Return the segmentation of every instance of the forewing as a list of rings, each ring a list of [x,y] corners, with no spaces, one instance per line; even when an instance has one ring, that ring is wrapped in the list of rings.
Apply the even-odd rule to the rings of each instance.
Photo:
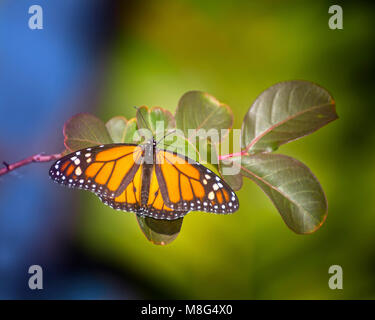
[[[131,144],[111,144],[87,148],[74,152],[60,159],[53,164],[49,172],[50,177],[56,182],[70,187],[84,189],[96,193],[99,197],[114,198],[120,195],[128,186],[133,179],[136,173],[139,168],[143,151],[141,147]]]

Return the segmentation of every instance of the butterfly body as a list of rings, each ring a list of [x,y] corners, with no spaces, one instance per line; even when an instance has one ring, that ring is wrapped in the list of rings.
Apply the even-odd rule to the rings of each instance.
[[[190,211],[201,211],[225,214],[237,211],[239,206],[237,196],[225,182],[213,172],[197,162],[182,155],[158,148],[156,141],[153,139],[142,145],[128,144],[109,144],[82,149],[65,156],[54,163],[49,172],[51,178],[56,182],[71,187],[89,190],[99,196],[102,202],[118,210],[134,212],[141,216],[146,216],[158,219],[174,220],[184,216]]]

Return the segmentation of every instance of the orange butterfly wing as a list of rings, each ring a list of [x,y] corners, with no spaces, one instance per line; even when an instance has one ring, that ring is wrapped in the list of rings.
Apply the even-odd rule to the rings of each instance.
[[[161,193],[159,183],[155,171],[155,166],[153,167],[149,186],[147,203],[141,205],[141,190],[143,181],[141,177],[143,172],[142,170],[143,165],[141,165],[134,177],[134,179],[124,191],[121,195],[115,198],[101,197],[101,200],[107,205],[117,210],[130,211],[136,212],[138,215],[151,217],[157,219],[173,220],[184,216],[189,211],[184,209],[180,210],[172,209],[166,205]]]
[[[238,210],[239,205],[237,197],[230,187],[214,173],[202,165],[186,157],[163,150],[155,149],[156,155],[156,162],[152,166],[150,177],[144,177],[144,166],[143,159],[145,148],[137,145],[129,144],[110,144],[80,150],[66,156],[55,162],[50,171],[50,177],[56,182],[72,187],[89,190],[99,196],[103,203],[115,209],[135,212],[140,215],[161,219],[173,220],[182,217],[189,211],[202,211],[227,214]],[[147,192],[145,199],[142,204],[142,192]]]
[[[167,206],[177,211],[201,211],[225,214],[231,213],[238,210],[239,204],[237,196],[225,181],[201,164],[181,155],[164,150],[157,150],[155,169],[163,198]]]
[[[134,212],[138,214],[160,219],[175,219],[186,214],[188,211],[176,211],[167,207],[161,195],[154,168],[150,181],[147,204],[141,205],[141,197],[143,165],[143,160],[142,158],[144,151],[140,146],[129,144],[112,144],[82,149],[70,154],[55,162],[52,166],[49,173],[51,178],[56,182],[70,187],[89,190],[97,195],[103,203],[117,210]]]
[[[143,150],[139,146],[130,144],[108,144],[79,150],[64,157],[54,163],[49,172],[50,177],[56,182],[70,187],[84,189],[91,191],[100,196],[109,197],[114,197],[120,194],[130,183],[133,179],[140,165],[139,163]]]

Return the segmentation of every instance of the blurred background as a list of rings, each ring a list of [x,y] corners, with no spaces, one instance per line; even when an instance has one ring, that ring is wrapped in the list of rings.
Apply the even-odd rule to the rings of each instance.
[[[235,215],[219,216],[201,213],[190,214],[185,218],[180,236],[167,247],[156,246],[147,241],[139,228],[134,214],[117,212],[103,205],[94,194],[60,187],[48,178],[49,163],[29,165],[0,178],[0,299],[7,299],[311,299],[375,299],[375,209],[373,198],[375,173],[374,86],[374,6],[364,2],[335,2],[343,7],[343,30],[330,30],[328,25],[330,1],[210,1],[187,0],[177,1],[33,0],[3,0],[0,4],[0,160],[10,163],[39,152],[56,153],[64,150],[62,130],[64,122],[78,112],[91,112],[105,121],[116,115],[134,117],[134,105],[162,106],[173,112],[180,97],[188,90],[206,91],[232,107],[235,118],[234,128],[240,128],[243,117],[253,101],[263,90],[280,81],[298,79],[313,81],[326,88],[335,97],[339,119],[311,135],[282,147],[277,151],[299,159],[309,167],[320,180],[329,202],[328,218],[322,228],[312,235],[298,235],[289,230],[269,200],[255,184],[247,179],[238,194],[242,207]],[[44,273],[44,290],[30,290],[28,268],[34,264],[42,266]],[[43,7],[43,30],[28,29],[29,7],[37,3]],[[330,265],[342,265],[344,290],[330,290],[328,286]]]

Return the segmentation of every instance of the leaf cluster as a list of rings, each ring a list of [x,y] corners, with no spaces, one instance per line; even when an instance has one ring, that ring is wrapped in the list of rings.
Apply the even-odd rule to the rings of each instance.
[[[312,133],[337,118],[334,101],[327,91],[314,83],[303,81],[288,81],[276,84],[260,94],[245,114],[240,134],[240,141],[233,141],[234,136],[231,131],[233,124],[233,115],[229,106],[218,101],[215,97],[201,91],[190,91],[183,95],[179,101],[175,114],[159,107],[138,107],[134,118],[128,119],[121,116],[114,117],[105,123],[91,114],[81,113],[68,120],[64,127],[65,145],[67,153],[80,149],[101,144],[116,143],[140,143],[142,139],[137,130],[146,128],[151,129],[153,137],[165,137],[164,147],[185,155],[210,167],[224,178],[234,190],[240,190],[244,177],[254,181],[270,199],[289,228],[300,234],[312,233],[322,225],[327,215],[327,201],[323,190],[318,180],[304,164],[294,158],[272,153],[282,145]],[[162,221],[137,216],[138,223],[148,240],[156,244],[168,244],[176,238],[181,229],[183,218],[172,221]],[[220,133],[216,139],[209,136],[204,139],[199,134],[203,129],[207,132],[213,129]],[[229,153],[223,154],[224,144],[229,144]],[[235,144],[241,147],[239,151],[233,152]],[[164,123],[164,127],[160,128],[159,123]],[[172,131],[176,132],[172,135],[168,134]]]

